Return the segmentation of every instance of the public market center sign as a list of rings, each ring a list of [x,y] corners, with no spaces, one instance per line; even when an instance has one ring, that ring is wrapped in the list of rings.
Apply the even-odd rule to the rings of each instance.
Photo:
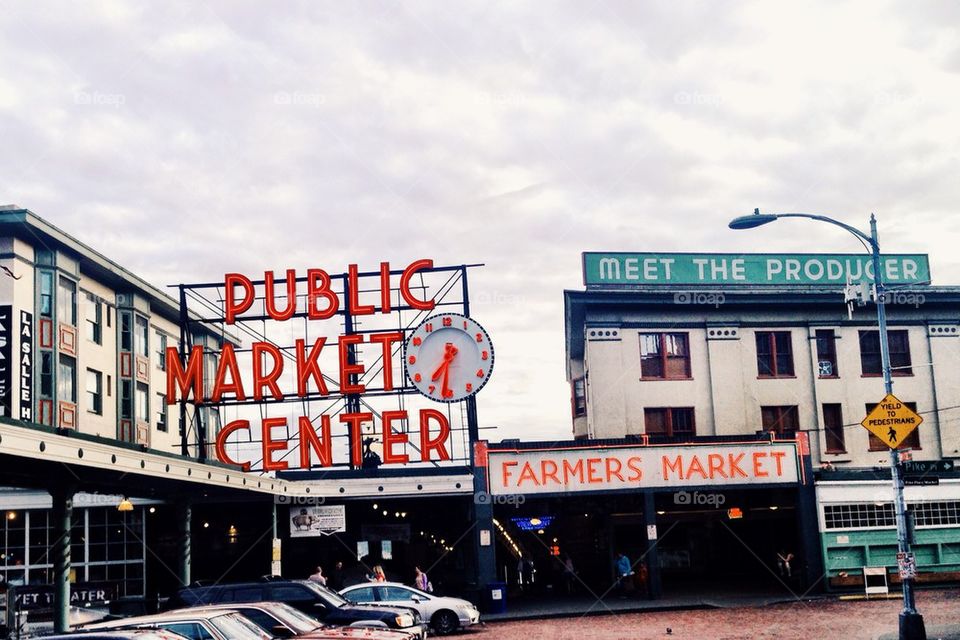
[[[801,286],[830,285],[843,286],[848,283],[874,282],[872,259],[866,254],[738,254],[584,252],[583,257],[584,284],[588,287],[600,287],[630,285],[678,285],[683,286],[706,285],[797,285]],[[886,284],[907,285],[927,284],[931,281],[927,254],[882,255],[882,279]]]

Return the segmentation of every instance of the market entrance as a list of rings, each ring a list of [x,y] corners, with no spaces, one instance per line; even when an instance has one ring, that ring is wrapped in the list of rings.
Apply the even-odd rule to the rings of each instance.
[[[800,526],[796,505],[796,491],[783,489],[748,489],[736,491],[690,492],[684,491],[658,494],[656,500],[659,539],[657,553],[665,596],[737,593],[743,594],[796,592],[802,581],[804,560],[799,539]]]

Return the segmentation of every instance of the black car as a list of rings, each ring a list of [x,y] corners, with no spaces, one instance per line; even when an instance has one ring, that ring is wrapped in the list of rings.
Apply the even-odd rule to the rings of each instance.
[[[353,604],[334,591],[310,581],[269,578],[258,582],[251,582],[193,586],[182,589],[167,603],[171,607],[188,607],[202,605],[261,602],[269,601],[286,603],[330,625],[345,626],[357,623],[367,623],[410,632],[421,638],[426,636],[426,628],[416,610],[404,607]]]

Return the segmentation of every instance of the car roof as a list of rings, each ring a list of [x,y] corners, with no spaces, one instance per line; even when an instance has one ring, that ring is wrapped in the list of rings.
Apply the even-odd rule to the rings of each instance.
[[[273,601],[261,601],[259,602],[242,602],[224,603],[206,604],[180,608],[171,611],[171,612],[206,611],[212,612],[225,610],[230,611],[234,611],[240,608],[258,607],[268,609],[285,603]]]
[[[416,588],[400,582],[382,581],[370,582],[359,583],[345,587],[343,590],[353,589],[358,587],[379,586],[391,586],[402,587],[417,590]]]
[[[106,629],[97,631],[89,631],[83,630],[63,635],[44,636],[47,640],[65,640],[80,639],[95,640],[99,639],[124,640],[180,640],[184,637],[176,633],[162,629]]]
[[[128,627],[177,620],[195,620],[199,619],[206,620],[223,615],[228,615],[231,611],[184,608],[158,614],[123,618],[106,622],[99,622],[83,626],[82,630],[96,631],[121,627]]]

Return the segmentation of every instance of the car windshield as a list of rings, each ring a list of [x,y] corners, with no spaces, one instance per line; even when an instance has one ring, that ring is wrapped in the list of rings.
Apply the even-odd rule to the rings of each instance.
[[[296,635],[301,635],[315,630],[323,626],[318,620],[285,603],[272,603],[265,607],[268,613],[280,622],[294,631]]]
[[[271,640],[271,637],[258,627],[237,613],[230,613],[223,615],[210,618],[210,622],[219,630],[222,635],[230,640]]]
[[[326,601],[331,603],[337,607],[349,606],[350,602],[337,593],[316,583],[307,581],[302,583],[319,595]]]

